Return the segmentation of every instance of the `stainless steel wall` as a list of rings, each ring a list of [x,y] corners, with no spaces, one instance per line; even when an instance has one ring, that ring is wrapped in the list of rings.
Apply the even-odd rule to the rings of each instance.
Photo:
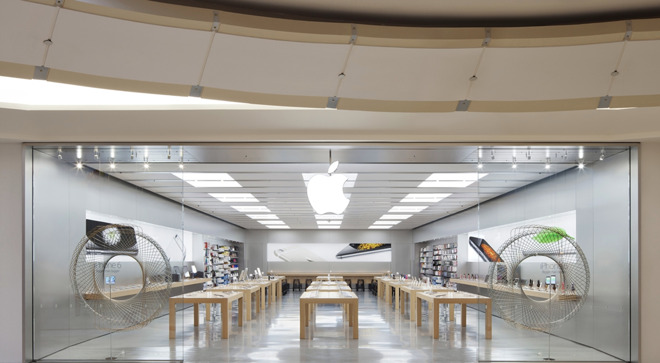
[[[75,247],[85,233],[86,209],[98,212],[147,222],[172,228],[183,228],[196,233],[220,236],[234,240],[243,241],[244,230],[192,210],[182,211],[181,205],[146,192],[112,178],[86,170],[79,170],[54,158],[35,151],[33,159],[33,204],[32,209],[34,262],[33,266],[34,342],[34,358],[38,359],[68,346],[107,333],[96,328],[94,318],[88,309],[74,299],[69,277],[69,264]]]
[[[630,249],[631,218],[630,201],[630,152],[625,152],[589,166],[582,170],[576,169],[553,176],[497,199],[484,203],[480,206],[413,231],[413,241],[420,242],[434,238],[459,234],[474,230],[476,226],[487,228],[568,211],[577,210],[577,240],[587,257],[591,271],[591,281],[590,292],[586,303],[575,317],[564,324],[556,335],[591,346],[625,360],[631,358],[630,339],[631,300]],[[459,272],[473,272],[483,275],[487,274],[487,263],[469,267],[476,271],[462,271],[468,265],[459,265]],[[459,247],[459,260],[465,261],[466,255],[460,255],[465,248]]]

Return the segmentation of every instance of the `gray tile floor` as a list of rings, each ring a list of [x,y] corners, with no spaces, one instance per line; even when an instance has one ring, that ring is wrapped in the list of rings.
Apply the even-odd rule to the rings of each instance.
[[[422,326],[418,327],[408,319],[408,313],[402,316],[390,306],[367,292],[359,292],[359,340],[349,339],[349,325],[343,323],[340,305],[323,305],[318,308],[315,325],[309,328],[311,339],[299,340],[299,292],[290,292],[280,301],[270,306],[241,328],[237,326],[237,311],[235,305],[229,339],[221,340],[221,323],[218,318],[206,323],[203,318],[204,309],[200,309],[200,326],[193,327],[193,308],[187,308],[177,313],[177,338],[172,340],[168,339],[168,315],[161,317],[142,330],[114,333],[73,346],[47,357],[48,360],[103,360],[111,356],[121,360],[182,360],[186,362],[366,362],[412,362],[541,361],[549,355],[557,361],[579,361],[606,362],[619,360],[588,347],[545,334],[511,328],[500,319],[493,317],[493,340],[484,340],[484,314],[468,308],[467,327],[460,327],[460,309],[456,310],[456,319],[459,323],[449,322],[445,311],[441,311],[440,338],[434,341],[425,306]]]

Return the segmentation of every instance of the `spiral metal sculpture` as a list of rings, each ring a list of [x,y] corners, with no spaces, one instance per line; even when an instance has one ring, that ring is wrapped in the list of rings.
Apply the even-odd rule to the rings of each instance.
[[[164,251],[157,242],[145,234],[135,226],[114,224],[97,227],[82,238],[74,251],[70,266],[70,275],[75,295],[96,315],[98,328],[116,331],[116,330],[139,329],[149,324],[167,304],[172,280],[170,263]],[[106,278],[105,273],[106,267],[111,259],[117,256],[126,256],[132,258],[139,266],[141,283],[136,286],[134,292],[126,295],[118,294],[109,294],[105,287]]]
[[[515,327],[549,332],[576,314],[583,304],[589,291],[590,275],[587,259],[575,240],[561,228],[536,225],[530,225],[513,229],[510,238],[501,246],[498,252],[503,262],[491,263],[488,278],[493,303],[500,317]],[[518,276],[514,276],[520,264],[526,259],[535,256],[546,257],[554,261],[559,269],[559,278],[564,284],[564,291],[560,288],[555,291],[549,290],[547,298],[530,297],[523,288],[524,282],[518,285],[514,282]]]

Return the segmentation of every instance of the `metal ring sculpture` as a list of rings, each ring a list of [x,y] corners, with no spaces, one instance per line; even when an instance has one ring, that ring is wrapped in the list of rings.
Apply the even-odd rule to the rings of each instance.
[[[512,229],[512,236],[501,247],[498,252],[503,262],[491,263],[488,280],[493,302],[500,316],[507,322],[516,327],[549,332],[575,315],[583,304],[589,290],[590,274],[587,259],[575,240],[561,228],[536,225],[531,225]],[[560,288],[549,294],[548,298],[530,298],[523,289],[523,281],[517,286],[514,282],[516,270],[523,261],[534,256],[546,257],[554,261],[559,268],[560,279],[564,284],[564,292]]]
[[[172,280],[170,263],[163,249],[150,237],[146,235],[136,226],[124,225],[105,225],[95,229],[82,238],[74,251],[70,266],[70,275],[75,295],[97,316],[99,328],[111,330],[139,329],[149,324],[167,304]],[[105,269],[111,259],[117,256],[126,256],[132,258],[138,264],[141,274],[137,293],[114,298],[105,291]]]

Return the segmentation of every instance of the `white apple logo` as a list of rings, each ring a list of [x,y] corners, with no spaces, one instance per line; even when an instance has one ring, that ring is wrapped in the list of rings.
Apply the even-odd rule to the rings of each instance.
[[[344,196],[343,189],[344,184],[347,180],[347,176],[340,174],[331,174],[337,169],[339,162],[335,161],[330,166],[328,170],[328,175],[319,174],[315,175],[308,181],[307,192],[310,203],[317,214],[323,214],[327,213],[342,214],[349,203],[349,199]]]

